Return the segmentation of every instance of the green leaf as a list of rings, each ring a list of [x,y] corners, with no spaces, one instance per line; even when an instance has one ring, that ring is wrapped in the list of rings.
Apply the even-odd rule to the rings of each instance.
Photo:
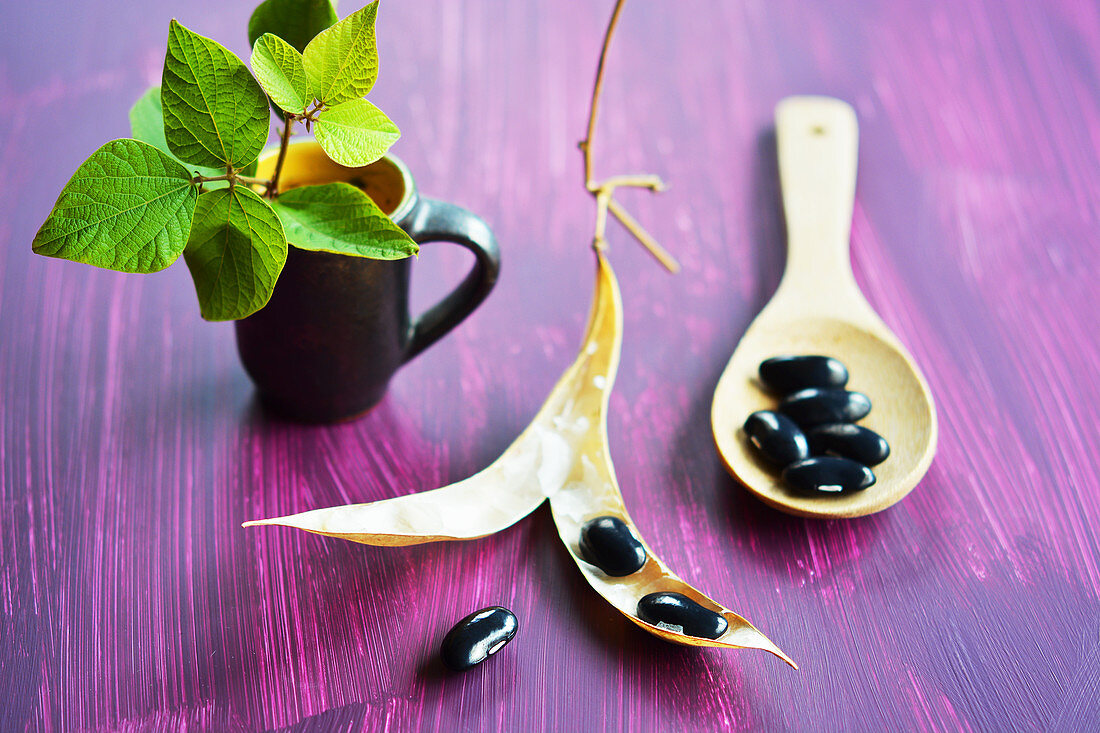
[[[134,104],[130,111],[130,121],[133,138],[153,145],[173,158],[178,160],[169,150],[164,133],[164,125],[159,86],[153,86]],[[201,176],[214,177],[227,173],[225,166],[217,168],[192,165],[187,167],[193,173]],[[202,184],[207,191],[229,186],[227,181],[213,181]],[[240,174],[246,176],[254,176],[257,169],[257,160],[241,169]]]
[[[254,10],[249,22],[248,29],[249,45],[253,46],[260,37],[266,33],[270,33],[286,41],[299,52],[303,51],[311,40],[319,33],[337,22],[338,18],[334,5],[328,0],[266,0]]]
[[[339,182],[295,188],[287,191],[274,199],[272,205],[282,221],[288,242],[301,249],[331,252],[348,255],[387,260],[402,259],[418,253],[419,249],[415,242],[382,211],[369,196],[359,189],[347,183]]]
[[[272,34],[264,34],[255,44],[251,58],[251,63],[255,76],[264,90],[280,108],[288,112],[302,114],[314,98],[305,71],[301,54],[285,41]]]
[[[133,138],[153,145],[164,152],[170,155],[164,135],[162,110],[160,96],[160,87],[155,85],[149,88],[134,104],[129,113],[129,117]]]
[[[230,320],[243,318],[260,309],[268,302],[287,255],[287,244],[280,220],[270,206],[251,190],[238,185],[228,188],[204,193],[199,197],[190,237],[184,255],[196,287],[202,315],[207,320]]]
[[[378,74],[378,60],[375,33],[378,0],[371,3],[317,35],[303,51],[305,68],[313,87],[313,94],[326,105],[332,107],[348,101],[366,96],[373,86]]]
[[[367,165],[381,158],[400,137],[400,130],[382,111],[366,100],[356,99],[323,111],[313,124],[316,140],[332,160],[344,166],[357,167]]]
[[[182,165],[150,144],[130,139],[118,139],[105,144],[81,165],[63,189],[52,211],[34,238],[32,246],[34,252],[119,271],[147,273],[164,269],[178,258],[186,243],[196,205],[197,188],[191,181],[191,173]]]
[[[159,86],[153,86],[134,104],[129,113],[132,135],[136,139],[151,144],[175,159],[168,147],[164,133],[164,125]],[[226,174],[225,166],[214,168],[202,166],[189,166],[193,174],[210,177]],[[225,187],[227,182],[219,181],[206,184],[206,187]]]
[[[170,27],[162,80],[162,97],[165,136],[170,151],[186,163],[215,167],[228,164],[240,169],[257,158],[267,139],[269,124],[266,95],[240,59],[216,42],[194,33],[173,19]]]
[[[248,177],[255,177],[258,167],[258,160],[253,160],[253,161],[240,170],[240,175]],[[207,183],[203,186],[208,189],[211,188],[212,183]]]

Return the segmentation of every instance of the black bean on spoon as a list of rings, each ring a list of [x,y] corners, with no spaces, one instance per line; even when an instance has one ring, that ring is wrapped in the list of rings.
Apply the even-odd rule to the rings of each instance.
[[[833,389],[806,388],[788,396],[779,404],[779,410],[797,423],[804,429],[820,424],[843,422],[855,422],[866,416],[871,410],[871,401],[867,396],[859,392]]]
[[[647,556],[646,549],[623,520],[614,516],[601,516],[587,522],[582,527],[579,540],[579,547],[582,557],[588,562],[598,567],[609,576],[621,577],[630,575],[641,569],[646,564]]]
[[[862,393],[843,389],[849,379],[846,366],[832,357],[809,355],[805,356],[781,356],[766,360],[759,367],[761,381],[773,392],[784,394],[777,411],[758,411],[751,414],[744,425],[746,435],[760,456],[782,469],[781,480],[789,490],[802,495],[819,497],[849,494],[864,490],[875,483],[876,477],[869,467],[884,461],[890,452],[887,442],[875,432],[853,424],[871,411],[871,400]]]
[[[818,455],[833,455],[851,459],[867,466],[875,466],[887,459],[890,453],[889,443],[877,433],[865,427],[848,423],[834,423],[815,426],[807,431],[806,436],[813,454]]]
[[[807,438],[795,422],[783,414],[772,411],[757,411],[750,415],[744,425],[744,430],[749,440],[760,455],[771,463],[780,467],[809,457],[810,449]]]
[[[832,357],[817,355],[786,355],[769,358],[761,363],[758,370],[760,379],[767,389],[776,394],[784,395],[811,387],[838,389],[843,388],[847,383],[849,376],[848,370],[843,363]]]
[[[502,648],[517,634],[518,622],[516,616],[509,610],[500,606],[492,606],[473,612],[455,624],[443,639],[440,649],[440,656],[444,665],[454,671],[465,671],[483,662]]]
[[[850,459],[830,456],[817,456],[789,465],[782,471],[781,480],[791,491],[810,496],[828,496],[849,494],[864,490],[875,483],[876,478],[870,468]]]
[[[640,599],[637,609],[638,617],[647,623],[657,626],[663,624],[680,628],[683,634],[700,638],[717,639],[728,629],[728,622],[722,615],[708,609],[683,594],[672,592],[659,592],[645,595]]]

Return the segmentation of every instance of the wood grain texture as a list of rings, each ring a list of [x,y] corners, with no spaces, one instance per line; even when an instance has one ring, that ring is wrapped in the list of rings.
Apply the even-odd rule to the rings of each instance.
[[[105,140],[126,135],[126,108],[159,74],[170,16],[243,54],[249,3],[0,2],[0,110],[0,543],[0,730],[243,730],[1090,730],[1100,725],[1100,352],[1096,329],[1100,267],[1100,9],[1090,0],[882,0],[631,3],[613,49],[602,119],[599,172],[656,171],[673,184],[667,194],[623,193],[639,220],[685,264],[673,279],[622,234],[611,242],[626,307],[624,352],[610,417],[611,450],[632,516],[651,545],[680,576],[747,617],[803,666],[797,673],[764,653],[683,649],[649,638],[589,590],[559,542],[545,508],[500,535],[467,543],[377,549],[286,530],[242,530],[240,521],[434,488],[474,473],[500,454],[532,416],[579,345],[591,287],[590,200],[581,190],[580,140],[606,3],[411,0],[381,4],[381,76],[372,97],[405,131],[397,150],[426,194],[458,202],[487,217],[503,244],[504,272],[495,294],[464,325],[398,374],[385,401],[362,421],[318,429],[276,422],[259,411],[234,351],[231,326],[201,322],[186,268],[133,277],[32,256],[29,242],[73,169]],[[894,509],[861,520],[822,522],[782,516],[753,499],[723,471],[709,437],[709,405],[717,377],[745,327],[777,286],[784,251],[771,123],[775,102],[793,93],[823,93],[852,101],[861,119],[860,162],[852,247],[856,277],[873,305],[923,365],[940,409],[940,450],[923,485]],[[497,602],[518,613],[520,635],[492,662],[464,676],[444,676],[432,659],[446,628],[470,611]],[[416,266],[414,301],[426,303],[465,270],[462,254],[428,247]]]

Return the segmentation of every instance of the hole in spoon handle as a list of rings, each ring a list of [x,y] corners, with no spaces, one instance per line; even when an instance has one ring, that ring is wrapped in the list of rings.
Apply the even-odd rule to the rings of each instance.
[[[827,290],[823,285],[855,286],[849,259],[849,243],[855,192],[858,138],[858,129],[854,109],[843,101],[826,97],[799,96],[785,99],[776,107],[776,132],[780,178],[788,237],[788,254],[783,286],[816,292]]]

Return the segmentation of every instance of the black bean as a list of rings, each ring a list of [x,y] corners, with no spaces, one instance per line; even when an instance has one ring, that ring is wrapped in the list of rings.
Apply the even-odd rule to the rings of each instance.
[[[591,520],[583,526],[580,534],[579,545],[582,557],[588,562],[598,567],[609,576],[621,577],[635,573],[645,565],[647,558],[645,548],[633,533],[628,525],[616,516],[602,516]]]
[[[806,437],[795,422],[781,413],[770,411],[758,411],[751,414],[744,424],[744,430],[749,440],[763,458],[776,465],[783,466],[810,457],[809,446]]]
[[[644,621],[655,626],[666,625],[681,628],[683,634],[701,638],[717,639],[727,630],[728,622],[723,616],[704,607],[695,601],[682,594],[674,592],[660,592],[649,594],[640,599],[637,609],[638,617]]]
[[[884,461],[890,454],[889,444],[882,436],[867,428],[849,423],[836,423],[816,426],[806,433],[810,447],[815,455],[834,455],[851,459],[867,466],[874,466]]]
[[[804,429],[820,424],[843,422],[854,422],[866,416],[871,411],[871,400],[862,393],[837,389],[825,389],[809,388],[791,394],[780,403],[779,409]]]
[[[516,635],[518,628],[517,617],[508,609],[498,606],[491,606],[472,613],[461,620],[448,632],[441,643],[440,654],[443,663],[449,668],[455,671],[465,671],[479,664],[498,651]]]
[[[848,371],[844,364],[835,358],[817,355],[779,356],[768,359],[759,365],[759,376],[764,385],[772,392],[783,395],[811,387],[842,389],[847,383],[849,376]]]
[[[788,488],[799,493],[812,496],[825,496],[847,494],[863,490],[874,484],[876,479],[870,468],[846,458],[826,456],[827,457],[814,457],[792,464],[783,470],[781,479]]]

